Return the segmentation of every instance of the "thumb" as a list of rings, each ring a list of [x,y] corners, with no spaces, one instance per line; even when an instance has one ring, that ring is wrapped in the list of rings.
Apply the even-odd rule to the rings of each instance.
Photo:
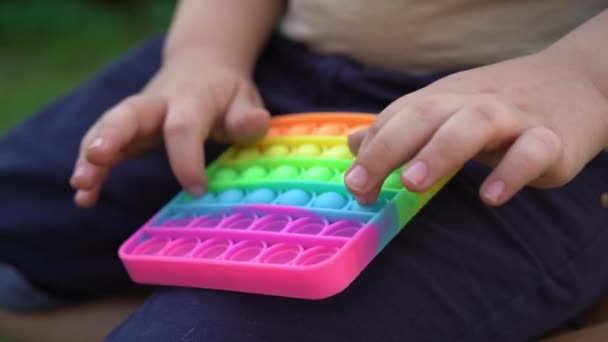
[[[260,96],[255,87],[248,85],[241,85],[237,91],[232,101],[224,118],[224,131],[231,142],[246,144],[254,142],[264,136],[270,125],[270,114],[264,107]]]

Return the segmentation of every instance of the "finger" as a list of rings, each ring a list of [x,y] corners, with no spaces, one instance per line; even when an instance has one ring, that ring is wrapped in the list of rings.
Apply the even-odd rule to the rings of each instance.
[[[526,185],[532,181],[538,178],[560,159],[562,155],[562,143],[560,138],[550,129],[543,127],[536,127],[527,130],[519,137],[507,152],[502,160],[484,182],[481,187],[480,192],[481,197],[485,203],[495,206],[501,205],[509,199]]]
[[[74,189],[81,190],[90,190],[99,185],[101,181],[105,178],[105,176],[108,172],[108,167],[101,167],[94,165],[90,163],[85,160],[79,160],[76,165],[72,176],[70,180],[70,184]]]
[[[380,113],[377,116],[372,125],[368,128],[364,137],[359,145],[359,149],[366,147],[369,142],[373,140],[373,139],[383,126],[393,118],[397,114],[401,112],[403,108],[408,107],[414,102],[417,106],[415,111],[421,114],[428,113],[437,113],[446,112],[452,108],[452,103],[454,102],[449,96],[444,96],[440,102],[434,97],[426,95],[424,87],[423,89],[417,91],[406,95],[393,102]]]
[[[86,150],[92,140],[92,138],[95,134],[95,124],[85,135],[81,142],[78,156],[70,180],[70,185],[77,190],[89,190],[97,186],[100,181],[102,172],[108,167],[91,164],[86,158]]]
[[[204,160],[203,143],[208,136],[217,114],[212,101],[206,101],[193,97],[181,97],[170,103],[169,110],[164,125],[164,134],[166,147],[173,172],[180,184],[193,196],[201,196],[206,190],[206,180],[204,172]]]
[[[126,99],[118,104],[103,115],[93,127],[87,132],[81,144],[79,154],[70,182],[75,189],[88,191],[92,195],[81,195],[87,198],[95,198],[95,189],[101,187],[102,183],[109,172],[108,168],[122,160],[121,149],[129,144],[136,136],[149,134],[158,127],[164,113],[164,102],[157,98],[144,96],[135,96]]]
[[[89,208],[95,206],[98,200],[99,195],[102,187],[109,174],[109,168],[98,168],[98,172],[99,172],[93,182],[86,184],[74,184],[73,187],[77,190],[74,199],[75,203],[79,206],[85,208]]]
[[[70,184],[72,188],[85,190],[93,187],[100,172],[101,167],[90,163],[86,158],[86,147],[90,145],[92,138],[95,133],[95,125],[93,125],[85,135],[81,141],[78,154],[70,180]]]
[[[89,190],[78,190],[74,197],[74,201],[76,205],[82,208],[89,208],[93,207],[97,203],[100,193],[101,187],[97,187]]]
[[[433,135],[430,140],[408,164],[407,168],[401,173],[402,182],[406,188],[412,191],[419,192],[427,190],[443,177],[459,168],[466,162],[485,150],[494,149],[512,141],[519,133],[519,126],[510,114],[500,110],[487,112],[466,106],[447,119]]]
[[[252,86],[240,86],[237,91],[224,117],[224,130],[227,137],[230,141],[241,144],[248,144],[256,141],[263,137],[270,125],[270,114],[264,107],[261,99],[256,89]]]
[[[166,104],[164,100],[156,96],[138,95],[126,99],[108,111],[96,124],[92,134],[87,140],[91,141],[84,147],[86,160],[95,165],[111,167],[120,161],[123,157],[122,153],[136,138],[143,139],[152,136],[160,130],[166,111]]]
[[[364,129],[351,133],[348,137],[348,145],[351,152],[355,155],[357,155],[363,140],[368,133],[368,129]]]
[[[381,185],[388,174],[411,158],[430,138],[443,119],[442,115],[422,114],[414,110],[410,107],[406,107],[400,112],[396,114],[383,126],[378,131],[366,146],[361,146],[353,166],[346,172],[345,183],[349,189],[361,203],[369,203],[375,201]]]
[[[381,130],[396,114],[400,112],[396,107],[396,102],[394,102],[377,116],[373,122],[370,127],[365,130],[365,134],[361,137],[361,141],[358,143],[356,155],[361,149],[366,147],[374,138]],[[352,151],[353,153],[356,151]]]

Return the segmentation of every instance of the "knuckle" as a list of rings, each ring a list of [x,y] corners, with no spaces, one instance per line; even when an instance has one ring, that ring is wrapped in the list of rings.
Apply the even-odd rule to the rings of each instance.
[[[380,131],[382,129],[383,125],[377,118],[367,129],[367,133],[372,137],[376,136]]]
[[[360,153],[357,159],[362,165],[363,163],[371,173],[376,176],[383,174],[388,169],[393,167],[393,165],[397,163],[399,156],[392,143],[384,138],[375,138],[370,144],[370,146]]]
[[[518,158],[517,156],[519,166],[523,169],[527,169],[536,168],[543,163],[544,158],[537,148],[529,144],[520,147],[518,154]]]
[[[563,157],[562,142],[559,136],[549,129],[544,127],[533,128],[528,134],[528,141],[520,147],[518,159],[521,167],[525,168],[532,167],[546,166],[547,167],[552,166],[550,173],[553,179],[562,181],[569,178],[569,172]]]
[[[532,136],[536,143],[539,147],[541,149],[540,153],[548,153],[552,155],[559,155],[563,147],[563,143],[560,137],[552,130],[548,128],[544,127],[538,127],[534,129],[534,133]]]
[[[121,111],[128,115],[132,115],[137,113],[143,105],[146,100],[143,95],[138,94],[132,95],[126,98],[117,106],[117,110]]]
[[[488,126],[496,128],[504,126],[507,115],[509,111],[504,104],[500,101],[496,99],[492,99],[490,100],[478,103],[472,108],[473,111],[476,115],[476,119]]]
[[[184,97],[182,102],[183,106],[181,110],[178,114],[181,116],[184,116],[192,118],[200,117],[202,115],[209,115],[218,112],[217,108],[219,107],[217,100],[213,100],[213,98],[205,98],[205,101],[199,97],[193,96],[192,95]]]
[[[394,145],[389,142],[386,138],[378,138],[380,139],[376,139],[377,152],[379,156],[385,156],[386,158],[390,158],[394,155],[394,151],[395,152],[393,147]]]
[[[556,168],[553,175],[552,174],[553,184],[556,186],[561,186],[565,185],[573,179],[575,174],[574,172],[570,172],[567,168]]]
[[[411,109],[412,107],[414,113],[421,119],[425,119],[429,117],[438,112],[439,106],[442,101],[437,95],[429,95],[411,104]]]
[[[474,114],[472,119],[484,126],[487,130],[493,134],[500,136],[509,136],[518,131],[521,125],[518,120],[515,110],[495,96],[490,96],[488,99],[477,102],[476,104],[470,107],[470,112]]]
[[[175,117],[171,120],[169,120],[164,124],[163,130],[166,136],[171,136],[182,135],[189,131],[191,124],[189,121],[182,117]]]
[[[443,150],[453,150],[463,143],[468,145],[471,141],[471,133],[464,129],[458,129],[454,127],[445,127],[440,128],[431,141],[435,145]],[[447,154],[446,157],[450,157]]]

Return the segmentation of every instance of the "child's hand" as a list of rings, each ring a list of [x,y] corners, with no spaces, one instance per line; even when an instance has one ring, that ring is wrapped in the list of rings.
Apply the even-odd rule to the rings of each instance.
[[[225,65],[222,61],[211,61],[195,54],[188,54],[174,58],[163,67],[142,92],[124,100],[102,115],[83,138],[71,182],[76,191],[75,201],[79,206],[90,207],[96,203],[101,187],[111,168],[125,159],[140,154],[164,141],[172,169],[180,184],[194,195],[201,195],[206,189],[203,143],[208,137],[240,143],[250,142],[262,137],[269,125],[270,118],[255,87],[246,73]]]
[[[401,173],[401,180],[408,189],[419,192],[428,189],[442,177],[463,165],[468,159],[475,158],[495,167],[481,187],[481,197],[488,205],[501,205],[527,184],[539,187],[555,187],[565,184],[579,172],[589,160],[607,146],[608,128],[608,101],[596,87],[583,69],[576,69],[576,63],[569,63],[547,53],[535,55],[459,73],[443,79],[419,91],[400,98],[384,110],[368,130],[349,136],[350,147],[358,156],[345,178],[346,184],[360,202],[369,203],[376,199],[382,182],[391,171],[407,162],[407,168]]]

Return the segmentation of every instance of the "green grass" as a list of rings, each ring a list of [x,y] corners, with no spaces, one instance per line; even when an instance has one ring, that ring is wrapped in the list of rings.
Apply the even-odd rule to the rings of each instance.
[[[25,1],[0,2],[0,39],[2,46],[0,59],[0,134],[45,104],[60,96],[91,75],[95,70],[151,34],[165,29],[169,21],[174,2],[169,0],[155,1],[120,1],[66,0],[59,1],[29,0]]]

